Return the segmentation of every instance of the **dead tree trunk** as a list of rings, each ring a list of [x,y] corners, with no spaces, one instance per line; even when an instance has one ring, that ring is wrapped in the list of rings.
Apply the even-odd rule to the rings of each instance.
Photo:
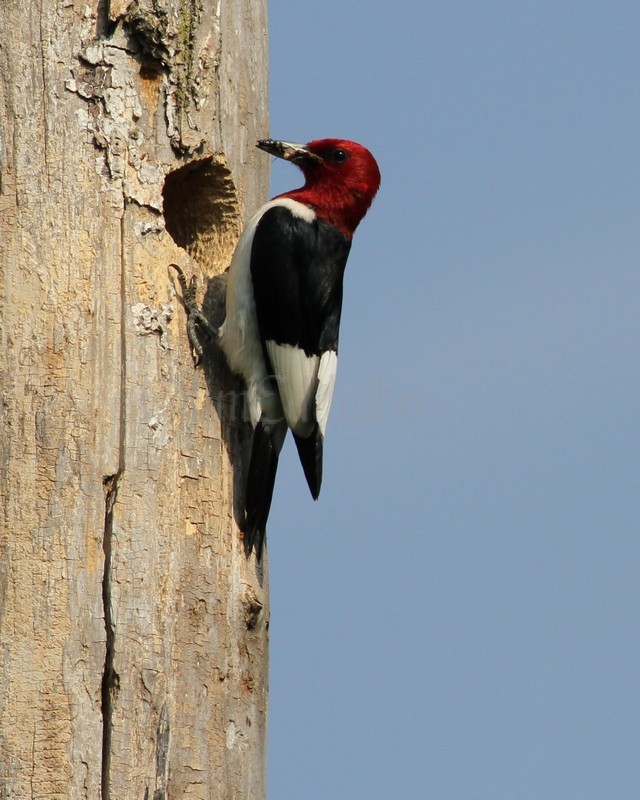
[[[210,313],[219,315],[222,277],[244,218],[265,198],[269,162],[253,146],[267,131],[266,0],[1,0],[0,9],[0,625],[0,798],[85,798],[157,800],[164,798],[258,798],[264,796],[268,605],[267,576],[244,553],[234,517],[234,472],[241,474],[246,433],[239,388],[215,353],[194,371],[171,261],[199,274]]]

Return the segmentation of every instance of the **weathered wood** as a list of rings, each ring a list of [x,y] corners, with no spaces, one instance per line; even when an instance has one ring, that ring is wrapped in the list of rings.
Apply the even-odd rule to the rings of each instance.
[[[269,162],[253,146],[267,131],[266,10],[264,0],[92,0],[4,0],[0,5],[0,480],[0,798],[257,798],[264,796],[268,610],[267,576],[244,554],[234,514],[234,474],[242,472],[246,433],[239,387],[216,352],[209,353],[201,371],[193,369],[172,261],[199,274],[207,309],[219,318],[225,268],[244,217],[265,199]]]

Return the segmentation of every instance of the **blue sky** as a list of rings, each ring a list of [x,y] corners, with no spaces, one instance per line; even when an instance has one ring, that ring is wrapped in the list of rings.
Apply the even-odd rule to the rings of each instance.
[[[443,2],[326,0],[323,4],[270,2],[271,136],[300,142],[331,135],[359,140],[376,155],[384,178],[379,196],[357,233],[347,269],[338,380],[327,434],[324,484],[319,502],[312,502],[291,443],[284,449],[268,535],[272,611],[269,761],[269,798],[280,800],[415,797],[442,800],[636,800],[640,795],[640,601],[640,391],[639,64],[640,6],[635,2]],[[292,165],[275,163],[271,194],[300,185]]]

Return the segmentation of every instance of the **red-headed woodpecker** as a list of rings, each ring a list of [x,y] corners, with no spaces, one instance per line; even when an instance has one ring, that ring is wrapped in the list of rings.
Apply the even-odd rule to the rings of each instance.
[[[255,546],[257,559],[261,560],[279,455],[288,427],[292,432],[312,496],[316,500],[321,489],[323,442],[336,376],[339,329],[343,291],[343,275],[354,232],[370,206],[380,184],[380,173],[374,157],[360,144],[340,139],[324,139],[302,145],[268,139],[258,142],[258,147],[270,154],[292,162],[302,170],[306,183],[300,188],[281,194],[261,207],[248,222],[237,245],[229,271],[226,300],[226,318],[217,337],[232,370],[244,378],[248,410],[254,433],[244,503],[245,515],[241,525],[247,556]]]

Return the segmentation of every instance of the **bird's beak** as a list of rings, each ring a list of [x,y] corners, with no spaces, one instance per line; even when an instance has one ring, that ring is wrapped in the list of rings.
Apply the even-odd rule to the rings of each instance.
[[[293,143],[270,139],[257,141],[257,147],[274,156],[278,157],[296,164],[313,163],[322,162],[322,158],[308,149],[307,145]]]

